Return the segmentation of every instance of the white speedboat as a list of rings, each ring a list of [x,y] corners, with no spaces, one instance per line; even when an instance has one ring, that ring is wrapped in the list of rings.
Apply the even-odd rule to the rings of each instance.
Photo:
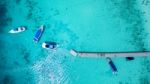
[[[42,48],[49,49],[51,49],[52,50],[57,48],[58,46],[59,45],[55,42],[43,42],[42,44]]]
[[[21,26],[22,27],[15,28],[10,30],[9,33],[19,33],[25,31],[27,29],[25,27]]]

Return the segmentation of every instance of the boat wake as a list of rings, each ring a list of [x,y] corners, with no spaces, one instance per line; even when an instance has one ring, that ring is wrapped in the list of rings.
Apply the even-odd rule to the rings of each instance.
[[[35,79],[37,84],[69,84],[69,76],[67,72],[68,72],[67,69],[68,71],[67,67],[68,68],[65,64],[64,61],[65,63],[66,54],[64,53],[68,52],[61,49],[56,50],[58,51],[53,52],[49,51],[49,53],[47,57],[42,59],[43,60],[38,61],[33,67],[33,71],[35,72]]]

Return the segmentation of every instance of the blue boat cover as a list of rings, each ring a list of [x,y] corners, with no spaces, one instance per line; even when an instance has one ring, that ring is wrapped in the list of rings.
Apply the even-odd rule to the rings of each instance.
[[[40,29],[38,29],[34,37],[34,41],[37,42],[38,42],[41,36],[42,32],[42,30]]]

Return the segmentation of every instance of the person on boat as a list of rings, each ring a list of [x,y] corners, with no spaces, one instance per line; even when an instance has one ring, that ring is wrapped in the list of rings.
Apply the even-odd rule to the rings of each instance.
[[[24,30],[24,27],[19,28],[22,30]]]
[[[15,28],[14,31],[18,31],[18,28]]]

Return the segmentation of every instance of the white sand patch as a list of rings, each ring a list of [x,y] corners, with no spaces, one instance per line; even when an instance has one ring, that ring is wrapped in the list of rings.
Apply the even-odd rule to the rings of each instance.
[[[69,84],[69,79],[66,68],[68,67],[63,64],[64,58],[62,58],[66,55],[63,53],[66,53],[62,50],[58,50],[55,52],[49,52],[49,55],[45,58],[40,61],[39,61],[34,65],[33,70],[35,71],[36,75],[35,79],[36,79],[37,84]]]

